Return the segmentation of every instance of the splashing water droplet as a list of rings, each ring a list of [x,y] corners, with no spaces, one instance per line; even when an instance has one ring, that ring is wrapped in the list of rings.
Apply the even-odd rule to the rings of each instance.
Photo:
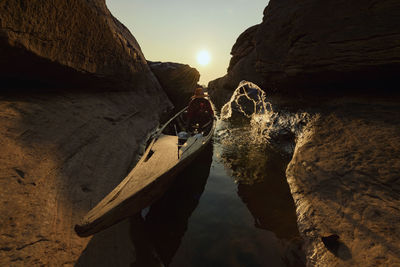
[[[226,132],[220,136],[227,142],[239,146],[243,144],[259,149],[263,149],[267,146],[285,154],[291,154],[294,149],[296,139],[300,134],[304,125],[311,119],[310,113],[302,112],[293,113],[285,110],[274,111],[271,103],[267,101],[265,92],[255,84],[247,81],[242,81],[232,95],[231,99],[221,108],[221,120],[233,122],[239,120],[238,125],[241,125],[241,129],[237,131],[234,130],[236,124],[228,122],[227,126],[229,134]],[[239,118],[245,118],[249,120],[247,126],[243,128],[243,119]]]
[[[232,117],[233,112],[237,112],[243,115],[248,118],[251,118],[255,114],[262,114],[268,111],[272,110],[269,102],[266,102],[266,96],[264,91],[259,88],[256,84],[246,81],[242,81],[234,92],[230,100],[222,107],[221,112],[221,119],[226,120]]]

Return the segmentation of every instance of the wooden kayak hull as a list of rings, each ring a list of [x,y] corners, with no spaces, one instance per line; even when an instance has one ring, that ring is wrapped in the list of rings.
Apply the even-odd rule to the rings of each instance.
[[[150,205],[164,194],[173,182],[177,174],[190,164],[207,145],[211,141],[215,126],[215,121],[213,121],[212,128],[208,135],[200,140],[201,144],[198,144],[194,151],[189,151],[187,156],[180,160],[178,158],[177,163],[158,176],[151,178],[151,181],[139,189],[135,188],[131,190],[132,194],[126,185],[134,179],[146,179],[146,177],[135,177],[135,167],[123,182],[118,186],[84,217],[82,221],[75,226],[75,230],[78,235],[82,237],[86,237],[94,234],[119,222],[128,217],[139,212],[144,208]],[[150,147],[142,157],[137,166],[143,163],[151,151]],[[117,199],[124,195],[122,200]],[[177,148],[175,153],[178,154]],[[129,176],[133,173],[132,177]],[[117,202],[115,205],[113,202]]]

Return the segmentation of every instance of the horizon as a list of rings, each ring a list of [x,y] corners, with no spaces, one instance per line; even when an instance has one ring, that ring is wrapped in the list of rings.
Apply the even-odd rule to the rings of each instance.
[[[150,61],[173,62],[190,65],[201,73],[199,84],[207,86],[209,81],[216,79],[225,75],[231,58],[230,52],[232,47],[241,33],[250,27],[262,22],[263,12],[269,1],[257,0],[236,0],[226,4],[209,0],[201,2],[172,0],[167,2],[159,0],[148,2],[137,0],[106,0],[106,4],[113,16],[126,26],[138,42],[146,59]],[[202,64],[196,59],[201,51],[208,51],[210,58],[208,64]]]

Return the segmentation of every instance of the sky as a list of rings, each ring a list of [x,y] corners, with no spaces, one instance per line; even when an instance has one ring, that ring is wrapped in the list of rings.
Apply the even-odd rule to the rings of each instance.
[[[261,23],[264,9],[268,5],[268,0],[145,0],[105,0],[112,14],[126,26],[136,38],[147,60],[153,61],[174,62],[186,64],[196,68],[201,74],[199,83],[206,86],[210,80],[225,76],[231,58],[230,51],[238,36],[245,30],[253,25]],[[204,49],[210,54],[210,62],[206,65],[201,65],[197,60],[197,54]]]

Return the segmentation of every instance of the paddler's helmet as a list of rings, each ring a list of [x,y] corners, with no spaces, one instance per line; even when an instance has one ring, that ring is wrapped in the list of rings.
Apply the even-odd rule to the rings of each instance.
[[[196,87],[194,94],[192,98],[203,98],[207,95],[205,95],[202,87],[198,87],[197,89]]]

